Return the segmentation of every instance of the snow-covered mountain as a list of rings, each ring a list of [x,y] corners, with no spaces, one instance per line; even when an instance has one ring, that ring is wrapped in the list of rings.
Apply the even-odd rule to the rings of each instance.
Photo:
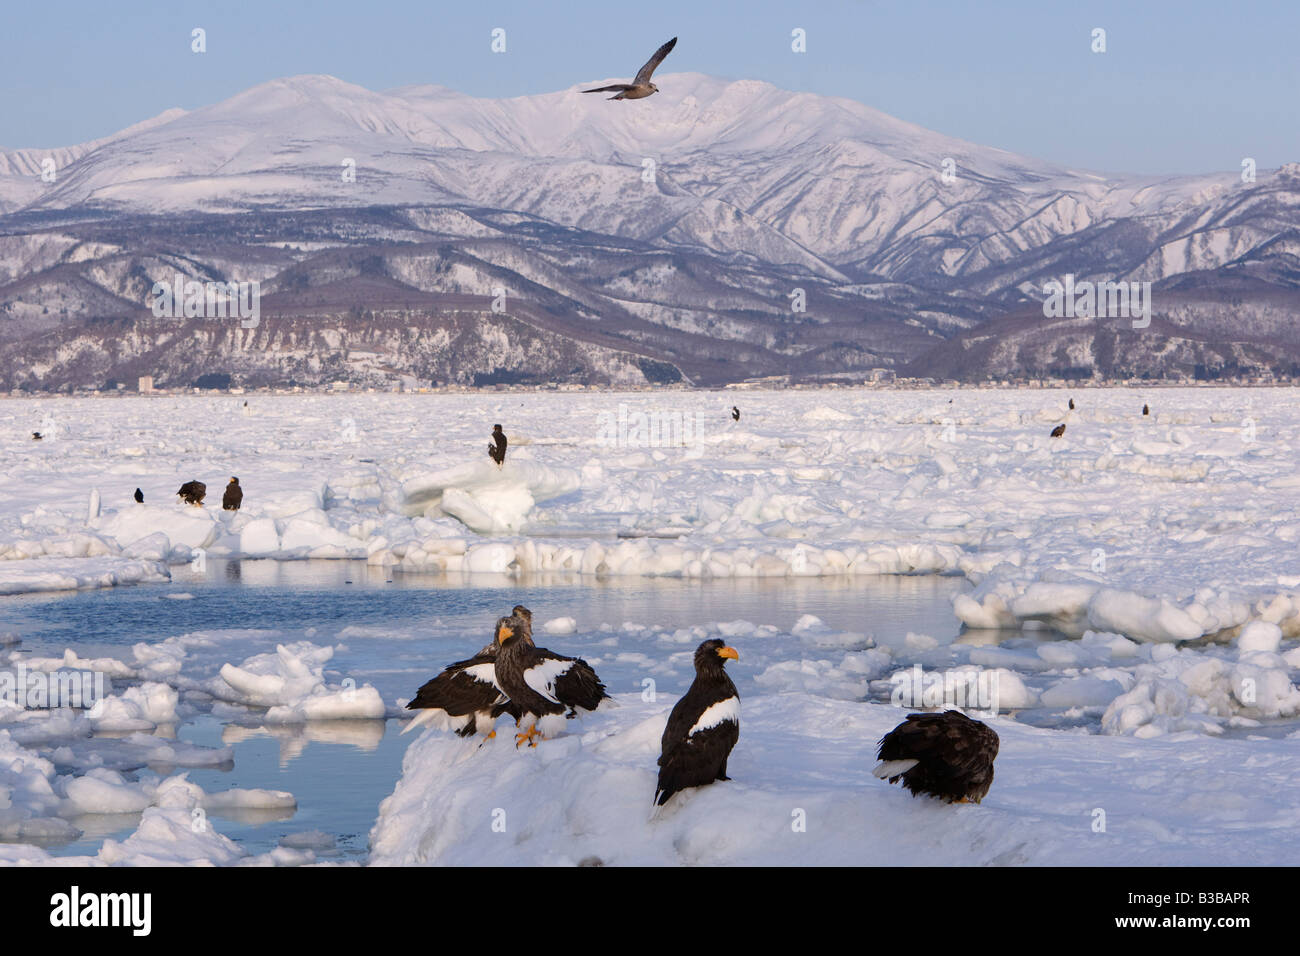
[[[126,362],[122,348],[106,348],[87,321],[132,319],[136,365],[161,346],[147,326],[149,289],[177,273],[199,280],[259,280],[286,322],[333,301],[345,332],[338,346],[315,342],[310,364],[346,364],[349,344],[400,318],[438,330],[441,317],[467,309],[489,316],[493,288],[507,290],[505,315],[558,344],[534,362],[465,366],[453,346],[441,357],[452,380],[502,370],[540,378],[611,379],[611,369],[666,362],[691,381],[720,381],[760,374],[823,375],[890,367],[925,374],[929,355],[943,356],[957,334],[1022,335],[999,317],[1034,314],[1045,282],[1071,273],[1081,279],[1169,283],[1196,274],[1214,299],[1221,269],[1262,286],[1266,309],[1248,295],[1234,336],[1251,335],[1250,316],[1293,308],[1299,275],[1300,167],[1294,164],[1245,184],[1237,171],[1194,177],[1111,177],[1061,167],[929,132],[856,102],[695,74],[669,74],[647,101],[617,103],[572,90],[501,100],[478,99],[433,85],[376,93],[325,75],[279,79],[194,111],[172,110],[101,140],[63,149],[0,151],[0,338],[22,338],[43,375],[14,374],[0,384],[92,384]],[[272,321],[239,339],[243,371],[214,354],[213,369],[242,375],[259,366],[278,334]],[[386,364],[416,377],[441,377],[398,347]],[[79,335],[80,372],[48,350]],[[1218,333],[1207,338],[1202,364],[1227,363]],[[1174,326],[1197,325],[1200,311],[1183,296]],[[997,375],[1043,368],[1014,359],[997,365]],[[605,359],[571,363],[574,342]],[[1143,347],[1159,356],[1158,333],[1148,331]],[[796,289],[803,290],[806,312],[791,308]],[[1181,360],[1157,371],[1187,371]]]

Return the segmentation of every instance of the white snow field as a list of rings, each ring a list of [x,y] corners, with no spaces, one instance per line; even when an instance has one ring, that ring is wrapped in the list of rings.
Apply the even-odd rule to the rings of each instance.
[[[372,863],[1290,864],[1300,848],[1300,689],[1300,482],[1294,464],[1300,433],[1296,391],[1284,389],[900,390],[183,396],[0,400],[0,626],[0,671],[104,673],[110,698],[93,711],[25,709],[0,699],[0,841],[0,863],[319,863],[312,839],[253,855],[218,833],[207,808],[292,806],[293,795],[267,790],[204,792],[183,771],[230,761],[230,750],[186,744],[163,733],[199,714],[255,714],[269,726],[399,717],[418,682],[339,681],[328,663],[352,641],[385,641],[383,632],[182,630],[109,656],[33,656],[5,632],[6,603],[27,592],[167,581],[179,565],[216,558],[352,558],[387,570],[517,578],[556,571],[586,582],[620,574],[710,578],[951,573],[970,580],[952,610],[968,629],[954,645],[921,633],[878,644],[867,604],[856,628],[835,629],[791,606],[789,622],[700,620],[683,629],[652,620],[592,622],[568,607],[536,608],[538,642],[589,659],[621,701],[531,751],[516,752],[507,732],[482,747],[434,729],[410,736],[401,779],[378,812],[372,835]],[[952,807],[913,797],[870,776],[875,742],[907,712],[889,698],[916,675],[994,689],[1001,748],[992,789],[982,805]],[[649,821],[658,743],[668,709],[691,681],[690,651],[709,635],[736,644],[742,659],[729,665],[743,696],[742,731],[725,783],[680,795]],[[84,814],[141,813],[138,831],[87,856],[54,858],[41,845],[66,840]],[[488,433],[500,421],[511,441],[504,469],[487,459]],[[174,491],[193,477],[208,484],[206,507],[181,505]],[[490,619],[468,633],[438,633],[467,654],[482,646]],[[235,474],[246,492],[240,513],[221,511],[221,491]],[[648,676],[659,686],[654,701],[636,691]]]

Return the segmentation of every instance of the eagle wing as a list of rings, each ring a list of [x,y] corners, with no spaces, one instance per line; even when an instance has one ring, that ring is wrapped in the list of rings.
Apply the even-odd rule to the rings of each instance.
[[[676,36],[662,45],[638,72],[633,80],[634,85],[641,85],[649,82],[653,72],[674,47],[677,41]]]
[[[575,659],[569,669],[556,677],[555,688],[560,702],[572,708],[579,707],[589,711],[595,711],[600,703],[609,696],[604,685],[600,680],[594,670],[582,659]]]
[[[557,691],[557,680],[575,664],[575,659],[548,654],[542,660],[524,669],[522,676],[525,683],[534,691],[553,703],[562,704]]]
[[[496,681],[494,661],[477,657],[450,665],[420,688],[415,698],[407,704],[407,709],[439,708],[457,716],[487,709],[506,700]]]

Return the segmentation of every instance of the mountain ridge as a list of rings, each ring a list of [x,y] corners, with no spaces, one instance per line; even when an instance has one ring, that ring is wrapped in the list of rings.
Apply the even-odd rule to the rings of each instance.
[[[1275,338],[1277,305],[1300,289],[1300,165],[1290,163],[1247,184],[1235,171],[1194,176],[1106,177],[943,136],[849,99],[786,91],[765,82],[680,73],[660,76],[661,93],[631,105],[567,90],[505,99],[476,98],[435,84],[375,92],[322,73],[280,78],[194,110],[170,110],[100,140],[44,152],[56,162],[55,182],[40,181],[41,150],[0,152],[0,340],[38,336],[57,355],[60,336],[96,320],[147,316],[149,286],[178,272],[199,281],[258,280],[293,312],[311,311],[312,289],[382,275],[429,295],[486,296],[503,287],[536,314],[586,316],[557,323],[546,332],[605,349],[612,333],[648,360],[698,369],[686,379],[712,384],[758,375],[855,374],[881,368],[925,373],[927,352],[999,317],[1031,314],[1047,281],[1069,274],[1101,281],[1171,282],[1195,274],[1214,300],[1217,276],[1252,275],[1268,287],[1237,286],[1248,340],[1253,321]],[[753,369],[725,355],[698,371],[699,336],[752,357]],[[1218,301],[1199,309],[1177,296],[1183,326],[1205,321],[1222,333]],[[57,373],[0,378],[11,387],[85,380]],[[596,371],[543,364],[528,373],[573,381]],[[968,369],[972,377],[1015,375],[1014,363]],[[437,324],[437,301],[421,299],[420,321]],[[1192,366],[1176,362],[1153,371],[1183,376]],[[1014,340],[1028,330],[992,322]],[[1250,354],[1224,340],[1224,356]],[[801,289],[807,310],[791,308]]]

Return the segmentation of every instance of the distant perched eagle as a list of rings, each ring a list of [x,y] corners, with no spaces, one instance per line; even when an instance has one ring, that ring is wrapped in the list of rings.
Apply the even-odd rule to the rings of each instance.
[[[201,506],[206,493],[206,485],[196,480],[192,480],[183,484],[176,494],[182,498],[186,503],[196,506]]]
[[[635,99],[648,97],[658,91],[658,86],[649,81],[653,72],[674,47],[677,41],[677,36],[662,45],[641,68],[636,75],[631,84],[617,84],[582,91],[586,93],[597,92],[615,92],[618,94],[608,99],[614,100]]]
[[[459,736],[468,737],[482,730],[488,731],[488,737],[494,737],[493,723],[503,713],[510,713],[518,722],[522,711],[507,698],[498,685],[495,670],[499,647],[495,634],[494,639],[471,658],[451,664],[438,675],[420,687],[415,698],[406,705],[407,709],[422,711],[402,731],[403,735],[419,726],[430,725],[444,719]],[[532,645],[531,637],[521,634],[521,639]]]
[[[501,424],[494,424],[492,436],[494,443],[488,446],[488,454],[498,465],[498,467],[502,467],[505,459],[508,441],[502,430]]]
[[[700,644],[695,653],[696,677],[688,691],[673,707],[662,737],[658,780],[654,802],[655,806],[661,806],[682,789],[707,785],[717,780],[729,780],[726,771],[727,760],[739,737],[740,698],[736,687],[723,668],[727,659],[738,659],[738,652],[717,639],[710,639]]]
[[[243,496],[243,492],[237,477],[232,477],[224,492],[222,505],[224,510],[229,511],[238,511],[242,503]]]
[[[1050,437],[1055,438],[1061,437],[1065,434],[1066,425],[1063,423],[1054,428],[1050,433]]]
[[[1075,410],[1075,405],[1074,400],[1070,397],[1068,404],[1069,410]]]
[[[138,503],[144,503],[144,497],[141,489],[137,487],[134,493],[134,500]]]
[[[1146,404],[1144,404],[1142,412],[1143,416],[1149,416],[1149,406]]]
[[[731,409],[733,420],[736,421],[740,421],[740,412],[737,406],[733,406],[732,411]]]
[[[985,724],[954,710],[941,713],[917,713],[908,715],[905,721],[880,740],[877,758],[881,762],[872,770],[875,776],[892,784],[901,779],[904,787],[916,795],[924,793],[948,802],[980,802],[989,790],[994,776],[993,764],[999,749],[999,735]]]
[[[499,647],[495,667],[496,682],[504,694],[521,712],[520,720],[529,723],[526,732],[516,735],[516,746],[527,740],[530,746],[536,746],[536,739],[546,739],[547,731],[553,736],[563,724],[562,718],[576,717],[578,708],[592,712],[610,696],[592,668],[582,659],[558,654],[535,646],[529,638],[532,626],[519,616],[498,619],[496,637]]]

